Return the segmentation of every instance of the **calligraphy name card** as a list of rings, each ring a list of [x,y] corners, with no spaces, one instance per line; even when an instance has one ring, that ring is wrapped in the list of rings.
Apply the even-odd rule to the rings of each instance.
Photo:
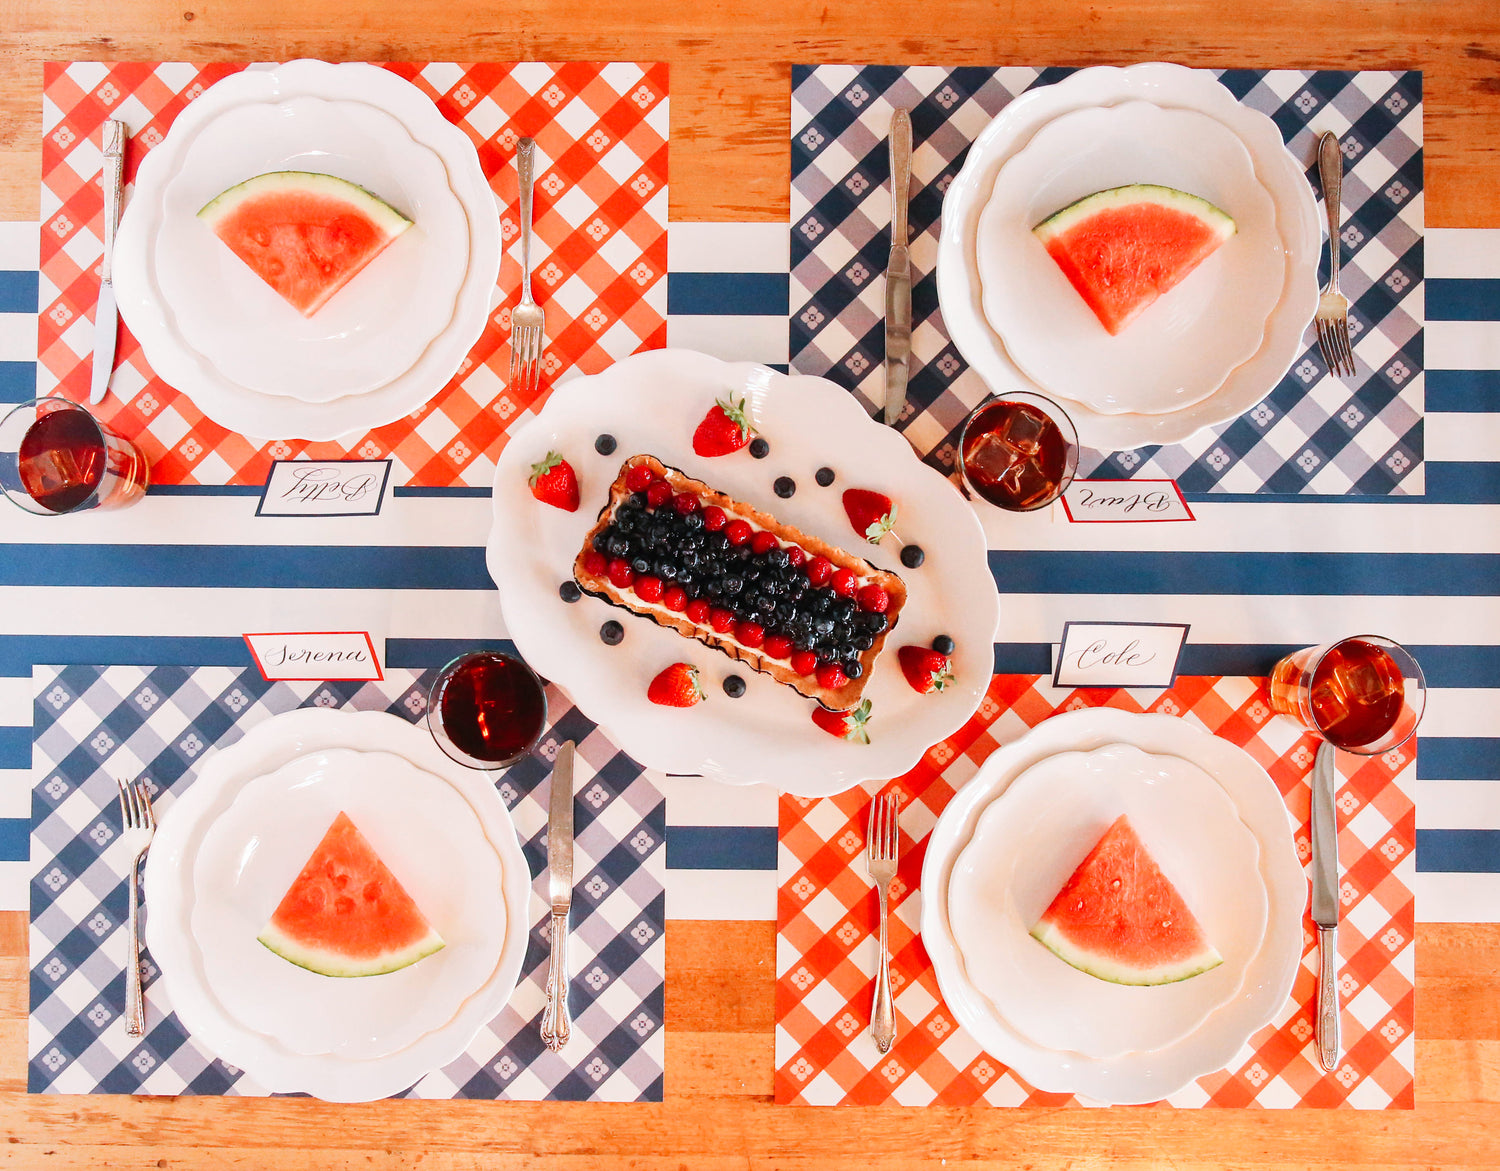
[[[1166,688],[1174,683],[1178,663],[1189,629],[1188,624],[1102,622],[1065,624],[1054,673],[1054,687],[1121,687]]]
[[[1130,523],[1176,521],[1191,521],[1195,519],[1174,480],[1075,480],[1064,494],[1063,504],[1070,523]]]
[[[373,641],[367,632],[248,632],[243,636],[258,669],[266,680],[330,681],[339,680],[382,680],[383,674]]]
[[[276,462],[267,478],[256,515],[289,517],[372,516],[379,514],[392,465],[392,460],[334,460],[324,461],[291,460]]]

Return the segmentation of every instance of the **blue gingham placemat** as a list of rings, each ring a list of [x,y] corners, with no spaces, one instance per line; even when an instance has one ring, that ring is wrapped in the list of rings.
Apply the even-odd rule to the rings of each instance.
[[[147,1037],[127,1038],[123,1021],[127,861],[115,842],[121,827],[116,777],[148,776],[158,817],[168,815],[174,798],[193,782],[198,762],[215,747],[232,743],[250,726],[274,714],[305,706],[384,710],[413,721],[422,718],[433,673],[389,669],[382,683],[265,682],[254,669],[110,666],[36,668],[30,890],[30,1007],[28,1090],[48,1093],[265,1094],[249,1077],[199,1048],[179,1023],[147,952],[141,954],[147,1002]],[[403,1097],[660,1101],[664,1090],[665,801],[652,782],[558,691],[549,688],[550,727],[534,754],[505,772],[496,782],[517,827],[533,877],[530,940],[520,982],[509,1004],[453,1063],[428,1074]],[[538,1037],[548,952],[545,836],[551,759],[564,738],[577,742],[576,876],[571,955],[574,1037],[564,1054],[551,1054]]]
[[[1417,71],[1226,70],[1217,75],[1240,101],[1271,116],[1315,187],[1316,128],[1339,132],[1345,157],[1342,287],[1352,302],[1350,323],[1359,375],[1346,385],[1329,374],[1309,327],[1301,357],[1261,404],[1237,419],[1177,445],[1082,454],[1079,474],[1106,477],[1172,477],[1187,491],[1387,495],[1423,493],[1423,353],[1422,77]],[[827,377],[848,387],[871,409],[883,401],[883,302],[890,219],[888,128],[892,108],[909,106],[913,125],[913,171],[910,211],[913,276],[913,360],[907,407],[898,425],[930,464],[949,471],[961,421],[989,392],[949,341],[938,307],[935,267],[943,193],[962,167],[969,146],[1004,105],[1029,88],[1061,80],[1072,69],[821,66],[794,66],[792,101],[790,364],[794,371]]]

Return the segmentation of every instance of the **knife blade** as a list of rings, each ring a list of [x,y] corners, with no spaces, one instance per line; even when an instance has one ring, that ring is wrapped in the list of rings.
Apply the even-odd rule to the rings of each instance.
[[[1334,747],[1326,741],[1319,746],[1312,777],[1311,825],[1311,916],[1316,926],[1320,961],[1315,1029],[1320,1063],[1326,1071],[1337,1069],[1340,1047],[1340,1012],[1338,994],[1337,930],[1339,919],[1339,876],[1335,790]]]
[[[885,392],[884,421],[891,425],[899,418],[905,405],[911,347],[911,279],[908,218],[911,142],[911,125],[908,110],[899,108],[893,113],[889,138],[892,203],[892,240],[886,273],[885,300]]]
[[[547,838],[551,919],[550,960],[546,987],[547,1001],[541,1024],[541,1035],[550,1050],[559,1050],[568,1042],[571,1030],[571,1018],[568,1004],[569,976],[567,953],[568,924],[573,884],[574,824],[573,768],[575,748],[572,741],[566,741],[559,747],[552,775]]]
[[[105,398],[114,363],[118,315],[112,283],[112,253],[123,197],[123,157],[127,128],[123,122],[111,118],[105,122],[103,130],[103,168],[101,179],[104,201],[104,248],[101,266],[101,285],[95,318],[94,347],[89,402],[96,405]]]

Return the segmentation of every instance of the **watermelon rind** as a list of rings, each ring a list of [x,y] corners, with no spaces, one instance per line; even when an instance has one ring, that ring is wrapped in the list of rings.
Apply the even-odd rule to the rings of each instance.
[[[1232,217],[1207,200],[1180,190],[1157,184],[1131,184],[1100,191],[1084,197],[1062,208],[1036,226],[1032,231],[1044,244],[1102,211],[1146,203],[1163,206],[1202,221],[1222,242],[1235,234],[1236,226]]]
[[[1176,962],[1149,968],[1121,964],[1100,953],[1088,951],[1075,945],[1056,923],[1042,922],[1031,931],[1032,936],[1069,965],[1094,977],[1114,984],[1136,986],[1157,986],[1175,983],[1197,976],[1220,965],[1223,961],[1219,952],[1208,943],[1201,951]]]
[[[300,191],[348,201],[376,223],[387,236],[394,238],[412,226],[412,221],[385,201],[362,186],[328,174],[298,171],[274,171],[253,177],[227,189],[206,204],[195,214],[212,228],[242,204],[271,192],[283,193]]]
[[[426,936],[403,948],[357,959],[327,949],[311,948],[292,938],[274,924],[268,924],[257,938],[260,943],[279,956],[297,966],[323,976],[342,978],[354,978],[388,974],[408,967],[444,948],[445,944],[437,930],[430,928]]]

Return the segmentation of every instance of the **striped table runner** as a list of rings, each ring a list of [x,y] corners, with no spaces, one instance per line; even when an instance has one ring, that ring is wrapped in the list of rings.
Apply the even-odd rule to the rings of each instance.
[[[1189,674],[1258,674],[1287,648],[1366,629],[1391,635],[1415,649],[1433,689],[1423,733],[1417,784],[1417,916],[1426,921],[1500,921],[1500,784],[1500,748],[1487,721],[1500,685],[1500,337],[1500,231],[1427,231],[1426,494],[1418,499],[1357,499],[1191,496],[1197,524],[1071,527],[1059,517],[988,518],[987,527],[1001,586],[1004,642],[996,645],[997,672],[1041,673],[1065,620],[1181,621],[1193,624],[1182,670]],[[167,490],[125,514],[53,521],[0,511],[0,850],[0,908],[26,907],[32,664],[61,662],[243,665],[242,630],[364,626],[385,633],[392,667],[436,666],[460,648],[506,640],[482,557],[489,510],[488,489],[396,489],[379,519],[355,521],[255,519],[256,488],[199,488]],[[788,239],[785,225],[672,224],[669,242],[668,342],[731,358],[786,364]],[[777,800],[771,792],[663,778],[668,804],[668,912],[674,918],[774,918]],[[0,224],[0,399],[20,401],[34,388],[37,228]]]

